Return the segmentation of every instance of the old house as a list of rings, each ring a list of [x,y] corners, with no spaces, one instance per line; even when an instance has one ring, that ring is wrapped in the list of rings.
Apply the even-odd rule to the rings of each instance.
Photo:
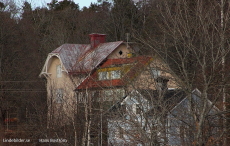
[[[92,143],[107,143],[106,137],[103,142],[98,139],[102,139],[102,133],[107,130],[106,120],[101,121],[102,114],[118,101],[134,89],[156,89],[160,92],[177,86],[172,77],[167,71],[167,66],[164,65],[157,56],[143,56],[139,54],[140,47],[135,43],[121,41],[113,42],[105,42],[105,34],[90,34],[90,44],[64,44],[49,53],[39,77],[45,77],[47,81],[47,87],[48,121],[53,121],[54,125],[61,125],[71,123],[71,121],[76,121],[80,127],[81,131],[87,131],[86,133],[82,132],[83,138],[79,141],[84,141]],[[51,124],[47,125],[51,127]]]

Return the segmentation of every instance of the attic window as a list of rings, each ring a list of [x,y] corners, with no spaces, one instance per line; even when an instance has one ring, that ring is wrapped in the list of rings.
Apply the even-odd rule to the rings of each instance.
[[[119,54],[122,55],[124,53],[121,51],[119,51]]]
[[[58,78],[62,77],[62,70],[61,65],[57,65],[56,69],[56,73],[57,77]]]

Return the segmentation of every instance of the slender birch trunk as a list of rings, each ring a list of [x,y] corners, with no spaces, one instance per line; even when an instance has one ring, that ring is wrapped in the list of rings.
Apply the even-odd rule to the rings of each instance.
[[[91,129],[91,115],[92,111],[91,106],[91,94],[87,93],[88,97],[88,125],[87,130],[88,128],[87,133],[87,146],[90,146],[90,141],[91,141],[90,137]]]
[[[221,5],[220,3],[221,7],[221,46],[222,58],[221,57],[222,64],[222,81],[224,84],[225,80],[225,55],[224,40],[224,9],[225,1],[223,0],[221,0]],[[227,135],[226,136],[227,128],[226,130],[227,123],[225,114],[223,114],[223,131],[224,135],[223,140],[223,146],[226,146],[227,138],[226,139]],[[225,85],[223,85],[222,90],[223,110],[225,113],[226,109],[226,98],[225,89]]]

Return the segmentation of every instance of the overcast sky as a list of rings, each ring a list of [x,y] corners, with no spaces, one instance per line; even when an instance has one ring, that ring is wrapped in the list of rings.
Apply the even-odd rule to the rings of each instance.
[[[49,3],[53,0],[18,0],[21,1],[29,1],[27,2],[31,3],[32,7],[34,8],[38,7],[47,6],[47,3]],[[75,0],[73,1],[77,4],[79,4],[80,8],[80,9],[84,7],[85,5],[86,7],[90,6],[91,2],[94,3],[98,2],[96,1],[98,0]],[[0,0],[0,1],[4,1],[5,0]],[[59,0],[57,1],[61,1],[63,0]]]

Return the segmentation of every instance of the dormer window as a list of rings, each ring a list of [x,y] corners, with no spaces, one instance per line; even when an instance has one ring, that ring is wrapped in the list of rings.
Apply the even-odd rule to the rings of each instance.
[[[57,78],[63,77],[62,76],[62,70],[61,65],[57,65],[56,70]]]
[[[112,71],[111,72],[111,79],[117,79],[121,78],[121,71],[119,70],[114,70]]]
[[[121,70],[118,69],[114,70],[110,68],[105,68],[107,69],[102,69],[98,71],[98,79],[101,80],[107,80],[116,79],[120,79],[121,77]]]
[[[104,71],[102,72],[98,72],[99,80],[104,80],[108,79],[108,72]]]

